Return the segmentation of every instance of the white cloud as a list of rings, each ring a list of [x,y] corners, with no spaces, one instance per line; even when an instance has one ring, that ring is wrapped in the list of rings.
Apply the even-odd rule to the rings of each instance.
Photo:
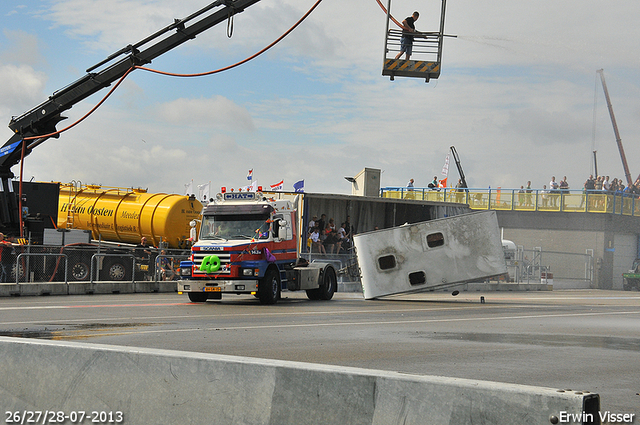
[[[159,116],[169,124],[205,127],[235,131],[251,131],[256,130],[250,115],[245,108],[222,96],[216,96],[212,98],[186,99],[184,98],[165,103],[158,107]]]
[[[34,107],[42,100],[42,92],[46,78],[44,74],[35,70],[30,65],[23,65],[5,64],[0,66],[0,81],[8,82],[5,84],[0,84],[0,109],[3,113],[3,116],[16,115]]]
[[[34,66],[42,63],[43,59],[40,52],[41,48],[41,42],[35,34],[30,34],[20,30],[13,31],[4,29],[4,36],[7,40],[6,47],[0,56],[3,63],[17,63]]]

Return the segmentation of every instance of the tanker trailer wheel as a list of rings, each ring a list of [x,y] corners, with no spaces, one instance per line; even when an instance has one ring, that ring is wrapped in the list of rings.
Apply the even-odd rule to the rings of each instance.
[[[280,296],[280,285],[279,272],[274,269],[268,269],[263,279],[259,282],[258,293],[258,297],[261,304],[275,304]]]
[[[322,281],[320,284],[318,289],[307,290],[307,297],[311,300],[331,300],[334,294],[337,289],[337,277],[334,268],[330,266],[326,266],[322,272]]]
[[[18,276],[19,281],[24,281],[25,279],[25,268],[24,268],[22,263],[21,263],[17,265],[14,263],[11,267],[10,273],[10,277],[11,281],[15,283],[16,279],[16,273]]]
[[[188,296],[191,302],[198,303],[205,302],[208,298],[208,294],[207,294],[203,292],[188,292]]]
[[[82,262],[78,262],[73,265],[70,273],[72,278],[77,281],[81,281],[88,280],[90,272],[90,268],[86,263]]]
[[[114,260],[107,263],[107,264],[103,269],[104,280],[111,281],[119,281],[130,280],[130,276],[128,280],[127,277],[129,274],[126,267],[120,260]]]

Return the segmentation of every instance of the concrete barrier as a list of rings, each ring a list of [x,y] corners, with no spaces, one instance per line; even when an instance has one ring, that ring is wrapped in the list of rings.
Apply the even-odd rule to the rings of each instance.
[[[177,286],[175,281],[157,281],[113,282],[110,281],[106,282],[97,281],[92,283],[90,282],[56,283],[26,283],[14,284],[6,283],[0,284],[0,297],[17,296],[61,295],[111,294],[112,293],[138,293],[161,292],[177,292]]]
[[[78,417],[79,412],[115,419],[110,423],[124,423],[128,425],[173,424],[366,425],[407,424],[555,424],[564,415],[598,418],[599,395],[590,393],[442,377],[410,375],[390,372],[283,361],[93,344],[0,337],[0,404],[5,412],[17,412],[17,420],[23,413],[53,411]]]

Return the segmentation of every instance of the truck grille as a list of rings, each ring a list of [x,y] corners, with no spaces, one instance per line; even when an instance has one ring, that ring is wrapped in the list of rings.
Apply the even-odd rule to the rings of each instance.
[[[221,264],[221,268],[213,274],[230,274],[230,253],[226,252],[219,251],[213,252],[207,251],[203,252],[202,251],[198,252],[194,252],[194,275],[206,275],[206,272],[200,271],[200,267],[202,263],[204,258],[210,255],[216,255],[220,260]]]

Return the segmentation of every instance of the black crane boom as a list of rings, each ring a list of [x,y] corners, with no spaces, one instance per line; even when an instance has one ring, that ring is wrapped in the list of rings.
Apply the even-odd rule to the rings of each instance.
[[[109,86],[128,72],[132,66],[148,64],[154,59],[202,33],[261,0],[217,0],[186,18],[178,20],[134,45],[130,45],[111,55],[106,59],[88,69],[87,74],[69,85],[55,92],[46,101],[20,116],[13,117],[9,125],[14,134],[0,150],[0,178],[9,179],[14,176],[9,169],[20,162],[23,138],[54,133],[58,122],[64,119],[60,114],[95,93]],[[46,138],[28,142],[25,151],[25,155],[29,154],[33,148],[43,142]],[[122,55],[127,55],[101,70],[95,70],[114,61]],[[158,41],[158,39],[172,31],[176,32]],[[217,7],[222,7],[211,14],[207,13]],[[156,40],[156,42],[145,48],[143,47]]]
[[[464,188],[468,188],[466,180],[461,164],[460,160],[455,147],[451,145],[450,149],[457,167],[461,181],[462,184]]]

